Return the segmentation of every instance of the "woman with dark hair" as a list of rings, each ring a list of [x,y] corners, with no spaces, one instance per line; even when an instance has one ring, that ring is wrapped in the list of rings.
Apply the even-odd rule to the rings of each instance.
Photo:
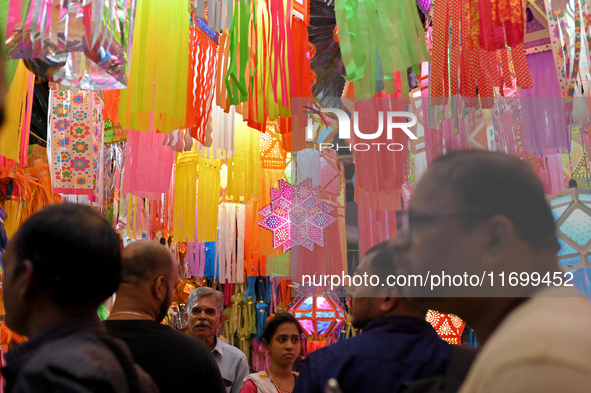
[[[267,323],[262,333],[261,340],[267,352],[271,358],[271,364],[268,369],[258,373],[251,374],[246,377],[245,381],[240,393],[292,393],[298,373],[292,371],[292,366],[300,354],[302,346],[302,338],[304,334],[304,330],[294,316],[288,313],[279,313]]]

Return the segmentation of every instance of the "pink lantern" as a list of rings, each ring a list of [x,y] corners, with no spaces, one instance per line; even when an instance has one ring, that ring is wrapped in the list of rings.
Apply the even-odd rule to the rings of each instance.
[[[294,315],[306,332],[307,336],[307,353],[311,353],[315,350],[329,345],[330,340],[338,340],[340,334],[345,324],[347,317],[347,313],[344,308],[339,299],[332,292],[312,293],[300,290],[300,294],[290,305],[289,312]]]
[[[320,186],[312,187],[312,179],[307,179],[297,186],[293,186],[283,180],[279,180],[279,189],[271,188],[271,204],[265,206],[258,213],[265,217],[257,224],[273,232],[273,248],[282,247],[285,253],[295,245],[300,245],[311,251],[315,250],[314,245],[324,246],[324,229],[337,221],[330,213],[334,208],[324,203],[320,194]]]

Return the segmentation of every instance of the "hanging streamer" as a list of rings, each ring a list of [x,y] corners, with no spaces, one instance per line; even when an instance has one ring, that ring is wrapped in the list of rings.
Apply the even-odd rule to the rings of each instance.
[[[122,193],[128,193],[154,200],[160,199],[161,195],[167,193],[170,185],[174,160],[174,152],[167,147],[162,145],[165,134],[156,134],[154,129],[147,133],[139,131],[128,130],[126,150],[125,173],[122,188]]]
[[[216,79],[215,73],[217,68],[217,45],[196,26],[191,26],[190,37],[192,46],[190,55],[189,80],[189,87],[187,103],[187,121],[186,126],[189,130],[190,135],[202,144],[208,146],[212,143],[206,143],[207,135],[206,131],[208,120],[210,116],[215,89],[214,83]]]
[[[251,200],[251,198],[258,199],[260,195],[260,177],[261,169],[260,146],[260,132],[247,126],[242,120],[242,116],[236,114],[234,138],[234,157],[228,160],[228,188],[226,192],[226,200],[238,202]]]
[[[418,64],[424,61],[429,61],[429,56],[423,39],[419,40],[424,31],[419,19],[416,7],[413,1],[406,0],[395,2],[387,0],[372,0],[361,2],[354,0],[338,0],[334,3],[341,50],[344,64],[347,74],[346,79],[354,83],[357,96],[364,97],[372,97],[376,92],[377,71],[380,63],[384,76],[385,93],[390,94],[395,94],[394,71],[404,71],[411,66],[418,74]],[[404,95],[408,95],[408,86],[406,78],[402,78],[402,90]]]
[[[92,90],[124,89],[127,84],[128,62],[132,44],[136,4],[135,0],[116,1],[96,0],[91,2],[81,1],[34,0],[29,2],[11,0],[6,31],[6,44],[9,57],[13,59],[27,59],[26,64],[35,74],[62,85]]]
[[[189,27],[188,0],[182,0],[171,2],[164,2],[157,0],[142,0],[138,4],[134,34],[133,51],[128,88],[120,91],[119,121],[126,128],[148,132],[151,127],[151,119],[153,118],[152,128],[164,132],[181,129],[186,122],[187,94],[189,59]]]
[[[175,238],[184,241],[194,241],[194,234],[196,211],[197,168],[199,161],[198,155],[193,152],[186,152],[178,155],[176,163],[176,171],[174,207],[174,230]]]
[[[494,87],[509,90],[514,89],[513,78],[519,87],[528,89],[532,87],[523,45],[525,29],[524,24],[523,7],[520,1],[512,0],[503,4],[499,1],[477,0],[436,0],[433,7],[433,63],[430,84],[431,105],[447,104],[448,97],[459,94],[463,97],[467,98],[466,102],[469,107],[477,107],[477,96],[476,85],[483,109],[493,107]]]
[[[219,160],[214,160],[200,157],[199,162],[198,174],[199,178],[198,189],[198,209],[199,219],[197,225],[197,237],[203,242],[216,241],[217,237],[218,208],[220,196],[220,164]]]
[[[23,168],[27,166],[27,160],[29,140],[32,106],[34,83],[35,79],[33,74],[27,70],[23,63],[19,62],[14,78],[14,80],[9,89],[5,99],[6,104],[5,113],[6,117],[2,126],[0,126],[0,154],[6,158],[20,161],[20,167]]]

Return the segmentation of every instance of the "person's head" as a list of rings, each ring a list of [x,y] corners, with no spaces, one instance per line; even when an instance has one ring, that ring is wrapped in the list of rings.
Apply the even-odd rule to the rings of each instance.
[[[286,367],[290,367],[300,354],[302,346],[302,338],[304,335],[304,331],[296,318],[291,313],[280,313],[275,315],[272,319],[268,321],[264,328],[260,339],[266,350],[269,354],[272,362],[278,365]]]
[[[198,287],[190,293],[187,303],[186,311],[190,329],[193,335],[203,339],[210,338],[215,335],[222,324],[224,317],[223,294],[209,287]]]
[[[387,242],[382,242],[368,250],[361,262],[355,271],[355,275],[366,276],[367,280],[363,280],[363,285],[358,286],[352,285],[348,287],[347,294],[352,298],[350,315],[353,326],[358,329],[363,329],[369,321],[377,318],[394,315],[424,317],[426,310],[410,305],[405,299],[399,297],[399,289],[393,285],[381,285],[388,282],[388,276],[395,275],[400,256],[390,248]],[[375,275],[378,279],[371,279]],[[373,281],[376,285],[370,285]]]
[[[31,325],[40,322],[36,320],[43,310],[54,309],[68,317],[95,315],[98,305],[115,292],[119,284],[121,276],[121,255],[119,238],[108,221],[87,206],[72,204],[54,204],[46,207],[30,217],[16,232],[2,257],[3,263],[3,291],[7,326],[19,333],[29,336]]]
[[[133,297],[137,300],[142,302],[153,311],[157,322],[161,322],[166,316],[169,308],[174,298],[174,291],[179,281],[176,265],[173,256],[168,249],[155,241],[147,240],[138,240],[127,246],[122,252],[122,280],[117,292],[117,297],[128,296]]]
[[[556,271],[556,254],[559,248],[555,235],[555,224],[544,194],[542,185],[528,166],[517,158],[503,154],[483,151],[461,151],[440,157],[434,161],[416,187],[408,207],[407,228],[391,241],[392,248],[402,253],[408,263],[407,273],[427,275],[427,272],[452,275],[480,276],[485,273],[505,271],[534,272]],[[435,286],[429,298],[419,298],[420,287],[405,287],[404,295],[425,306],[439,311],[456,313],[460,316],[481,311],[484,297],[494,295],[490,286]],[[504,288],[507,297],[519,297],[526,293],[522,287]],[[468,295],[470,299],[461,298]]]

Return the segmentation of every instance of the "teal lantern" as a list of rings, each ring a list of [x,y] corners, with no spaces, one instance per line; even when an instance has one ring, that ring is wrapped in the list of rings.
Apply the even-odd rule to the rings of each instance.
[[[557,229],[556,233],[560,248],[558,252],[558,261],[563,270],[572,272],[575,284],[587,294],[591,294],[589,275],[591,271],[591,256],[589,252],[591,248],[591,190],[574,187],[562,192],[549,196],[548,199]]]

